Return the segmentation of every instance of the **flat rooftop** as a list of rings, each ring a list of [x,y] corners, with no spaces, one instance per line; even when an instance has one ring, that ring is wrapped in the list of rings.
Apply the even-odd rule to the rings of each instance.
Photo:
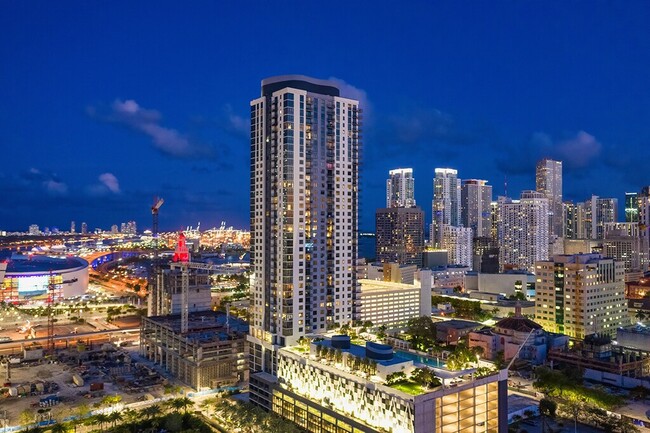
[[[212,341],[223,341],[228,340],[233,333],[239,333],[244,334],[248,332],[248,324],[241,320],[231,316],[228,318],[225,313],[208,310],[207,311],[193,312],[189,313],[188,318],[188,331],[185,335],[186,339],[201,343],[203,342],[208,343]],[[148,317],[147,319],[176,333],[181,334],[181,314],[157,316]]]
[[[421,288],[418,286],[394,282],[389,282],[377,280],[365,279],[359,279],[358,281],[361,285],[362,292],[371,291],[375,292],[377,291],[382,292],[380,291],[388,292],[403,289],[415,289],[419,290]]]

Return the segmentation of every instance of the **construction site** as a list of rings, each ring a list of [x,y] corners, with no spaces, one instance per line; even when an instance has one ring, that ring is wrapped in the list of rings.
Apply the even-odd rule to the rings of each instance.
[[[148,317],[142,319],[140,338],[140,354],[166,370],[178,379],[194,389],[211,389],[226,385],[235,385],[248,379],[248,360],[246,336],[249,325],[225,313],[212,311],[209,272],[214,265],[192,262],[184,234],[180,233],[172,262],[164,266],[156,263],[149,296]],[[154,228],[157,229],[157,216],[160,205],[153,205],[152,212],[154,219]]]

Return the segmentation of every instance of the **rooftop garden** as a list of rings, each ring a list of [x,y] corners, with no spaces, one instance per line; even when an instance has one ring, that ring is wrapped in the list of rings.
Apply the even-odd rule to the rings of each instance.
[[[435,376],[432,370],[427,368],[416,368],[408,375],[401,371],[393,373],[387,376],[386,385],[411,395],[419,395],[438,387],[442,385],[441,380]]]

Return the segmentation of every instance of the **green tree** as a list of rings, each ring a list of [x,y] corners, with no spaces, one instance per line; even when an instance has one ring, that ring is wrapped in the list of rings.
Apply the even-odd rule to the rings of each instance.
[[[408,339],[411,343],[413,347],[423,351],[434,345],[436,338],[436,329],[434,324],[430,317],[426,316],[422,316],[408,321],[406,333],[408,334]]]

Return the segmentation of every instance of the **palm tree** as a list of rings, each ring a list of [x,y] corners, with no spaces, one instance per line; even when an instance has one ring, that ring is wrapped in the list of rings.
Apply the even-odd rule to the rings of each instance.
[[[101,413],[94,415],[95,423],[100,425],[100,430],[103,430],[103,426],[110,421],[108,415],[104,413]]]
[[[641,310],[637,310],[635,317],[639,322],[643,322],[646,318],[646,317],[645,313]]]
[[[112,423],[112,427],[114,428],[116,426],[117,422],[121,420],[121,416],[119,412],[117,411],[112,411],[107,417],[108,421]]]
[[[155,404],[145,408],[142,412],[142,413],[148,421],[149,420],[154,417],[161,414],[161,408],[159,405]]]
[[[175,399],[178,400],[178,404],[183,410],[186,415],[187,413],[188,407],[191,407],[195,404],[192,400],[187,397],[183,397],[181,398]]]
[[[51,426],[50,433],[67,433],[69,430],[69,425],[66,423],[61,423],[57,422],[52,427]]]

